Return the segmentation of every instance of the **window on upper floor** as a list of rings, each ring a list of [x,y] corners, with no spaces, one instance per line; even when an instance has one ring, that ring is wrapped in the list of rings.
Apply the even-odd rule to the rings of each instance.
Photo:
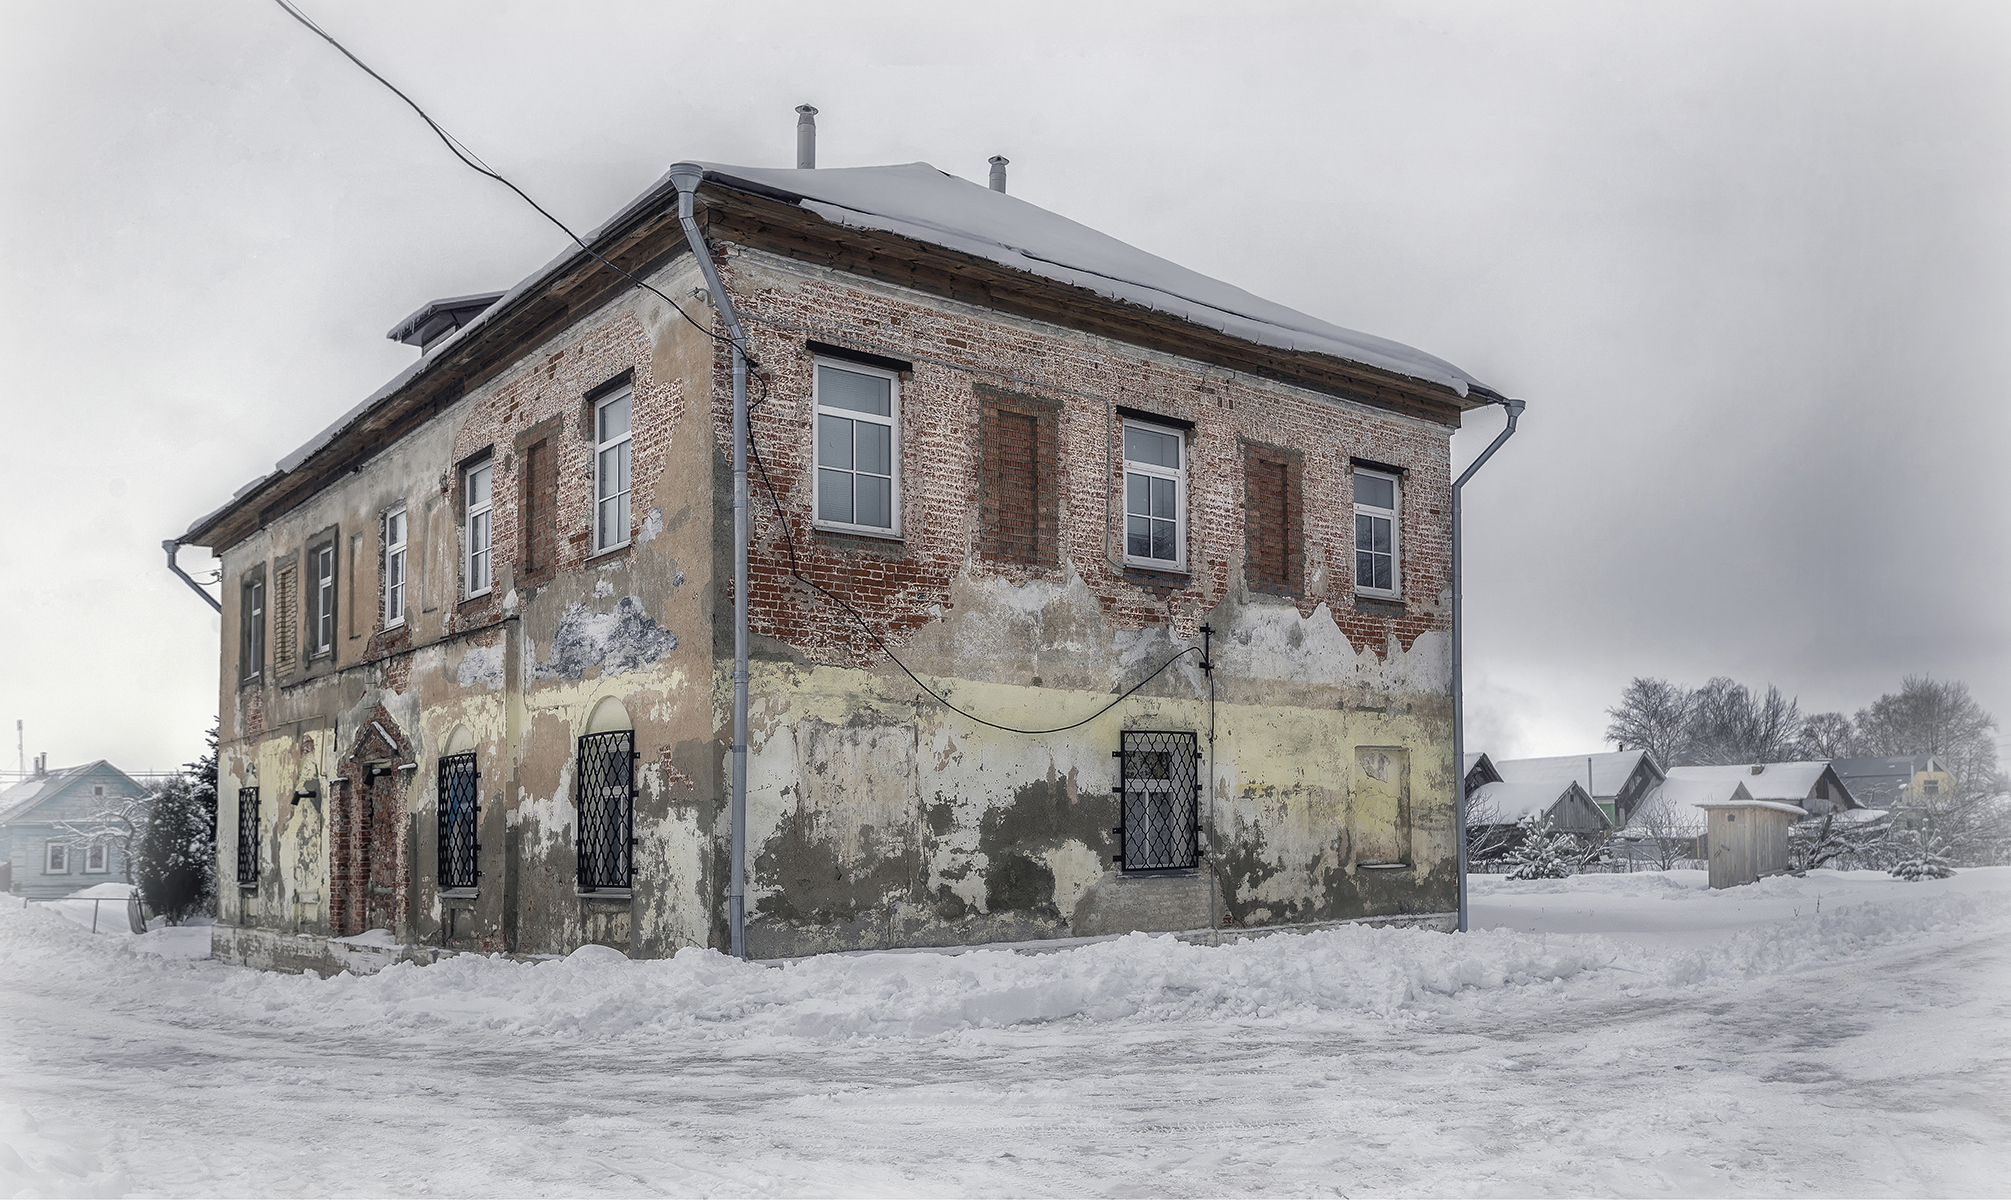
[[[1185,569],[1185,439],[1180,430],[1125,419],[1123,429],[1124,451],[1124,554],[1127,565],[1160,568]]]
[[[264,664],[265,590],[265,567],[261,564],[246,572],[241,582],[240,597],[240,675],[242,680],[249,681],[261,678]]]
[[[1399,480],[1394,474],[1358,468],[1353,472],[1355,528],[1355,591],[1367,595],[1394,599],[1400,596],[1400,565]]]
[[[67,874],[71,871],[69,849],[67,845],[52,841],[45,845],[45,874]]]
[[[307,618],[309,657],[331,655],[335,644],[337,599],[337,553],[338,537],[331,529],[323,539],[309,550],[308,601]]]
[[[466,596],[471,598],[487,594],[492,586],[492,507],[491,502],[492,460],[486,460],[466,468],[463,474],[463,494],[465,515],[463,576]]]
[[[857,364],[817,360],[814,371],[814,523],[823,528],[882,536],[900,536],[900,489],[899,376],[895,372]]]
[[[616,548],[628,543],[630,527],[633,393],[630,388],[623,388],[596,402],[594,420],[596,446],[595,467],[595,553]]]
[[[1299,459],[1287,452],[1247,446],[1245,452],[1245,522],[1246,544],[1245,577],[1251,591],[1295,595],[1303,590],[1303,524]]]
[[[383,562],[382,608],[383,624],[388,628],[404,624],[406,612],[408,514],[405,506],[400,505],[386,512],[382,520]]]

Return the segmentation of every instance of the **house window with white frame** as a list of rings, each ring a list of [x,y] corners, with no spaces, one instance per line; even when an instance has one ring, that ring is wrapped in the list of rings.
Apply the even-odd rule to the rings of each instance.
[[[70,874],[70,850],[66,844],[52,841],[46,844],[44,874]]]
[[[1127,565],[1179,569],[1185,569],[1185,487],[1184,436],[1179,430],[1126,420],[1123,427],[1124,455],[1124,554]]]
[[[406,508],[401,505],[386,513],[383,520],[384,560],[383,604],[383,622],[386,628],[404,624],[406,612],[408,514]]]
[[[633,392],[624,388],[595,404],[595,553],[616,548],[628,543],[630,526]]]
[[[821,361],[815,363],[813,390],[814,425],[814,522],[820,527],[879,536],[900,536],[900,449],[898,373],[862,365]]]
[[[1398,515],[1399,478],[1388,473],[1359,468],[1353,472],[1356,556],[1355,591],[1367,595],[1394,599],[1400,595],[1400,527]]]
[[[334,542],[316,548],[312,564],[315,590],[314,627],[312,654],[323,655],[333,651],[335,627],[337,551]]]
[[[264,657],[265,589],[263,565],[248,572],[241,585],[240,608],[240,676],[245,682],[261,678]]]
[[[464,576],[466,596],[471,598],[487,594],[492,586],[492,509],[491,500],[492,460],[486,460],[467,469],[464,474],[465,528]]]
[[[84,869],[84,874],[109,874],[109,846],[103,842],[95,842],[86,847]]]

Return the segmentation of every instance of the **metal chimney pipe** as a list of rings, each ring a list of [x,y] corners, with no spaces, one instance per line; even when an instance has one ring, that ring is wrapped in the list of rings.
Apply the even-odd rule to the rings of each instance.
[[[992,156],[989,160],[990,166],[989,185],[991,190],[1002,193],[1006,193],[1006,168],[1010,160],[1002,156]]]
[[[814,169],[816,165],[816,134],[815,117],[818,111],[814,106],[804,104],[796,108],[799,118],[797,126],[797,148],[796,169]]]

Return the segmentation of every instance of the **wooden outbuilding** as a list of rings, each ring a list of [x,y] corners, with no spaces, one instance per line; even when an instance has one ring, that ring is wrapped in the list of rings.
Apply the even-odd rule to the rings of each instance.
[[[1796,805],[1781,802],[1741,799],[1696,804],[1706,815],[1709,874],[1708,886],[1716,890],[1755,882],[1763,876],[1785,872],[1788,864],[1788,838],[1790,825],[1808,814]]]

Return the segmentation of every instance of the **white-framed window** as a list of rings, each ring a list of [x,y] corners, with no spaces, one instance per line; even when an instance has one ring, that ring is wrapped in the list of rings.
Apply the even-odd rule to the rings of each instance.
[[[486,460],[467,469],[464,474],[465,529],[464,577],[467,596],[472,598],[490,592],[492,580],[491,546],[492,538],[492,508],[491,503],[492,461]]]
[[[1185,569],[1185,437],[1180,430],[1126,419],[1123,426],[1124,454],[1124,556],[1126,564],[1155,568]]]
[[[45,851],[45,874],[70,874],[70,858],[68,845],[53,841],[46,844]]]
[[[1355,583],[1357,593],[1396,599],[1400,594],[1400,525],[1398,515],[1399,493],[1398,478],[1388,473],[1358,468],[1353,473],[1356,560]]]
[[[387,628],[401,625],[405,620],[406,606],[408,514],[404,505],[388,510],[383,520],[384,560],[385,568],[383,592],[383,622]]]
[[[263,571],[261,567],[248,574],[242,583],[240,617],[241,624],[240,655],[241,678],[247,681],[258,679],[262,673],[264,649],[264,615],[265,587]]]
[[[633,394],[629,388],[624,388],[595,403],[595,553],[616,548],[628,543],[630,525],[632,427]]]
[[[814,522],[820,527],[879,536],[900,537],[900,442],[898,373],[853,363],[818,360],[815,364],[813,389],[814,431]]]
[[[332,542],[315,549],[312,563],[315,589],[315,621],[313,654],[324,654],[332,652],[335,628],[337,554],[335,546]]]
[[[98,842],[89,845],[85,851],[84,874],[103,874],[109,872],[109,849],[106,843]]]

